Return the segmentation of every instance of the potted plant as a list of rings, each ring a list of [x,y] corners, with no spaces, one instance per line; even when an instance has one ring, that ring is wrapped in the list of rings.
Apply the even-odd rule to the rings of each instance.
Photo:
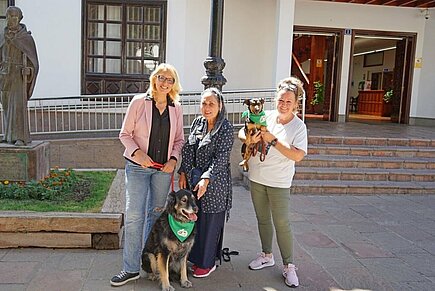
[[[315,112],[320,114],[323,113],[324,92],[324,85],[323,83],[319,81],[316,81],[313,83],[314,87],[314,97],[310,104],[314,106],[314,110]]]
[[[383,97],[384,102],[386,103],[390,103],[393,97],[393,89],[389,89],[391,90],[386,91]]]
[[[383,106],[382,115],[383,117],[387,117],[391,116],[392,102],[392,101],[394,94],[393,89],[389,89],[391,90],[386,91],[383,97]]]

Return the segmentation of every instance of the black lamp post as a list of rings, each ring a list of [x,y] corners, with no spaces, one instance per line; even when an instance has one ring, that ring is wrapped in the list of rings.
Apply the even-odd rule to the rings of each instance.
[[[211,87],[215,87],[222,90],[223,85],[225,85],[227,81],[222,72],[225,66],[225,63],[221,56],[222,56],[222,47],[223,25],[224,4],[224,0],[211,0],[211,11],[210,28],[209,51],[209,55],[204,62],[204,65],[206,69],[206,74],[201,78],[201,82],[204,86],[205,89]]]

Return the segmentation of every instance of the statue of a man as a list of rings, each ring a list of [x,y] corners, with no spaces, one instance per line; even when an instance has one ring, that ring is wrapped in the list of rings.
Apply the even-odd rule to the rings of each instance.
[[[4,33],[0,35],[0,88],[1,92],[0,99],[3,109],[3,135],[2,142],[22,146],[31,142],[27,110],[27,103],[33,92],[34,87],[39,68],[36,47],[35,43],[30,31],[27,31],[26,26],[20,23],[23,17],[21,9],[14,6],[9,6],[6,11],[6,20],[7,24],[5,28]]]

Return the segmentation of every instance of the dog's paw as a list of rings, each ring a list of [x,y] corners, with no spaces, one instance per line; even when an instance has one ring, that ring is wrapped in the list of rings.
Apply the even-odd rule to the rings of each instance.
[[[168,287],[163,287],[162,285],[162,291],[175,291],[175,288],[170,285],[166,286]]]
[[[159,276],[157,274],[151,273],[147,273],[147,279],[153,281],[155,281],[159,279]]]
[[[186,288],[191,288],[193,285],[191,281],[187,280],[185,281],[183,283],[183,281],[179,284],[181,284],[181,287]]]

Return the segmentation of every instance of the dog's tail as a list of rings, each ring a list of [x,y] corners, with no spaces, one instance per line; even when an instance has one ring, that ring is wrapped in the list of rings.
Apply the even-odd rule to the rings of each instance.
[[[146,272],[148,273],[152,273],[151,265],[151,261],[150,261],[148,253],[146,253],[144,252],[142,256],[142,269]]]

